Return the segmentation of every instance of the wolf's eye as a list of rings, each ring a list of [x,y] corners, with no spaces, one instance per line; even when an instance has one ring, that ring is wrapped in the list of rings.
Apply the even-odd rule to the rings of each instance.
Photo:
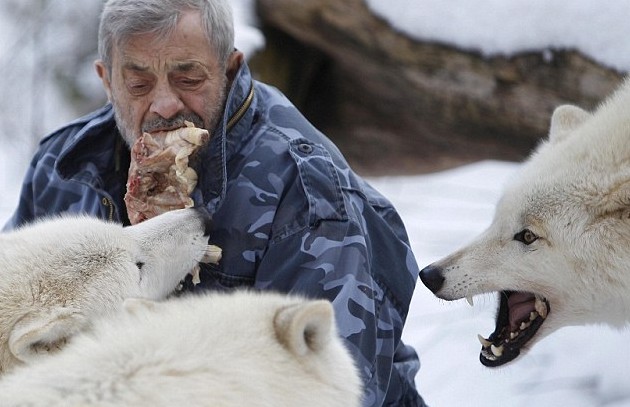
[[[528,229],[524,229],[518,233],[514,235],[514,240],[520,241],[521,242],[527,245],[529,245],[536,241],[538,238],[538,236]]]

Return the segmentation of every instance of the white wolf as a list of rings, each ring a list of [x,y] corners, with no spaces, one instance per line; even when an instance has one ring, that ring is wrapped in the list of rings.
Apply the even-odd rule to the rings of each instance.
[[[359,377],[351,358],[337,334],[332,306],[327,300],[311,300],[270,293],[237,292],[233,294],[190,295],[161,302],[142,300],[127,300],[123,309],[115,318],[100,319],[92,331],[79,334],[60,352],[35,364],[19,368],[0,379],[0,391],[3,407],[28,406],[32,407],[77,406],[149,406],[153,407],[182,406],[194,407],[209,406],[234,407],[246,406],[305,407],[358,407],[361,393]]]
[[[630,78],[593,113],[568,105],[556,108],[552,117],[548,141],[541,144],[524,165],[512,183],[508,185],[497,206],[494,218],[488,229],[467,246],[423,269],[420,275],[423,282],[437,297],[448,300],[468,298],[481,293],[498,292],[499,304],[495,330],[487,339],[481,336],[482,347],[480,359],[485,366],[499,366],[511,361],[541,338],[564,326],[603,323],[619,326],[630,320]]]
[[[5,373],[13,367],[58,350],[77,332],[88,328],[95,319],[112,313],[121,307],[125,298],[136,297],[151,299],[163,299],[172,293],[182,279],[200,262],[216,261],[218,256],[214,247],[207,245],[212,222],[204,210],[185,209],[170,212],[134,226],[124,228],[120,225],[82,216],[66,216],[40,221],[12,232],[0,234],[0,373]]]

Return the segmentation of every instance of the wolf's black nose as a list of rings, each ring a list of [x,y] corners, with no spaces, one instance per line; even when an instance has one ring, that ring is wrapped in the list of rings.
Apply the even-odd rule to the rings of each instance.
[[[435,294],[442,288],[445,278],[443,277],[441,268],[431,265],[429,265],[420,271],[419,275],[421,280],[427,288],[428,288]]]

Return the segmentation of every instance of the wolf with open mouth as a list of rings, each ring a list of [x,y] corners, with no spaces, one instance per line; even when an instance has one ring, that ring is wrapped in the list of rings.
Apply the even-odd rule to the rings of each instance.
[[[480,361],[487,367],[497,367],[512,361],[544,337],[564,326],[603,323],[620,327],[630,321],[630,78],[623,85],[592,113],[573,106],[560,106],[553,113],[548,139],[537,148],[506,188],[499,202],[491,225],[469,245],[426,267],[420,273],[421,280],[437,297],[447,300],[468,299],[472,304],[472,297],[479,294],[497,292],[498,308],[495,330],[487,337],[479,335],[481,344]]]

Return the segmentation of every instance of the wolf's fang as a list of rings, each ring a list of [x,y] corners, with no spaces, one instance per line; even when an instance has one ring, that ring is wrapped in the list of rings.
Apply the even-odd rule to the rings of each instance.
[[[536,311],[544,320],[547,316],[547,307],[545,303],[537,296],[536,295],[535,306]]]
[[[484,338],[482,335],[478,334],[478,339],[481,344],[484,348],[487,348],[491,346],[491,342]]]
[[[491,345],[491,350],[493,354],[497,357],[498,357],[502,356],[503,352],[503,346],[496,347],[495,345]]]

